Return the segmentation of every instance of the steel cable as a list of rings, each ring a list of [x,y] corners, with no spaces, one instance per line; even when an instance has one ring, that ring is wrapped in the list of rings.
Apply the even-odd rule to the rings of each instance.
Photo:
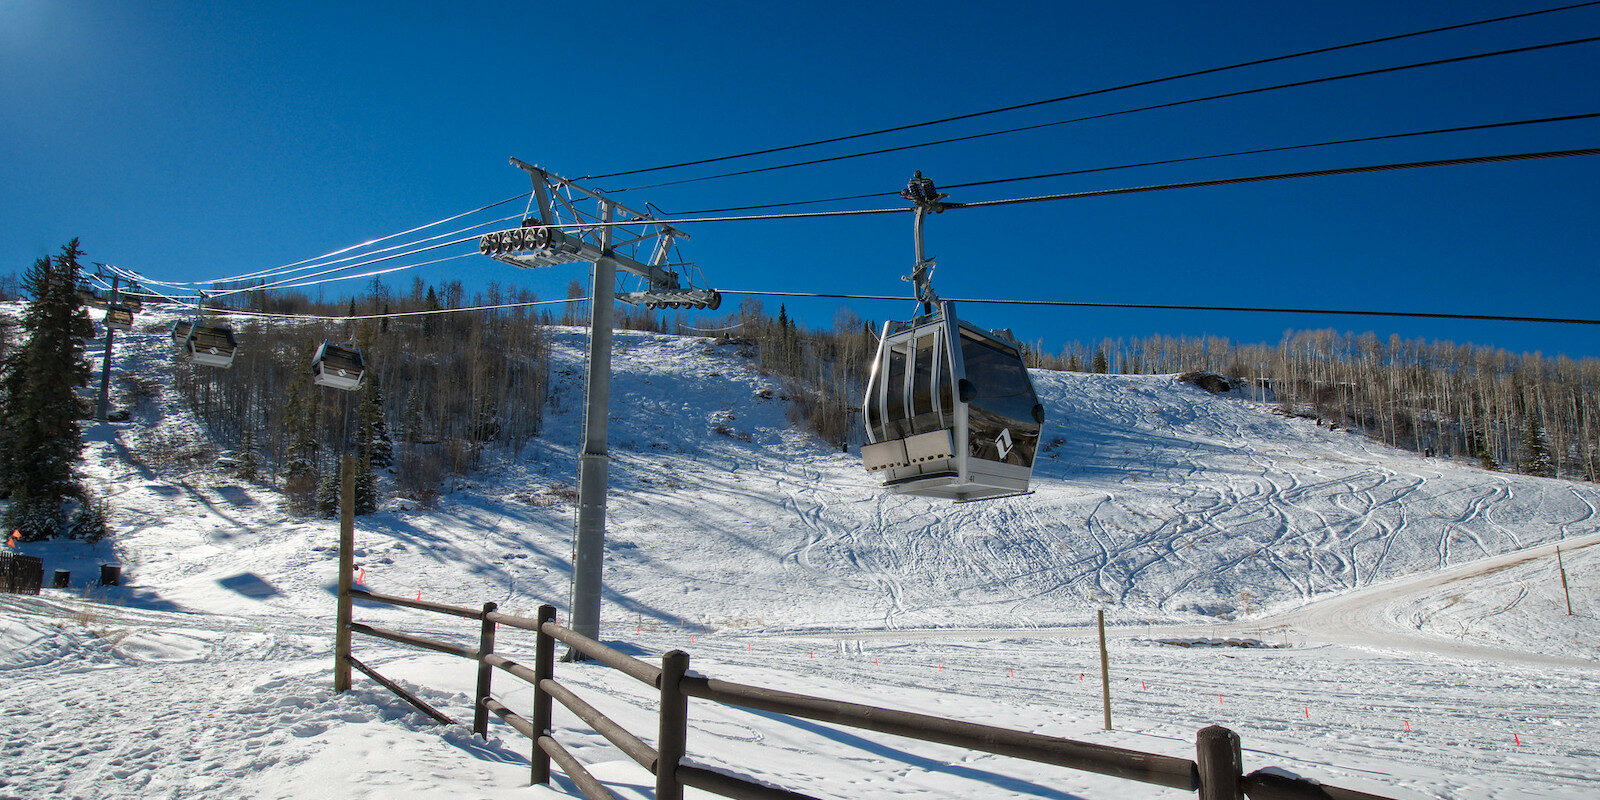
[[[719,162],[840,142],[1018,110],[1184,79],[1376,44],[1581,8],[1600,4],[1600,0],[1478,20],[1303,51],[1167,76],[1029,102],[853,134],[727,155],[637,169],[583,176],[577,180],[594,180]]]
[[[1413,63],[1235,91],[1047,122],[841,155],[642,185],[613,190],[613,193],[683,184],[835,162],[914,149],[1029,131],[1149,111],[1319,84],[1494,57],[1597,42],[1600,35],[1563,41]]]
[[[967,188],[1113,171],[1287,151],[1413,137],[1600,118],[1600,112],[1415,131],[1246,150],[1045,173],[939,185],[941,190]],[[900,196],[898,190],[787,202],[669,212],[663,214],[687,215],[708,214],[864,199],[895,197]]]

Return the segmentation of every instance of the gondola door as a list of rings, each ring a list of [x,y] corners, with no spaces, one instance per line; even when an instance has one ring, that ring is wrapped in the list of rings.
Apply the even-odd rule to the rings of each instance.
[[[959,339],[963,365],[961,390],[962,431],[966,449],[963,476],[969,483],[986,487],[983,498],[1027,491],[1044,419],[1044,410],[1037,397],[1017,346],[984,331],[962,324]]]
[[[938,487],[961,482],[961,449],[954,445],[960,440],[960,412],[954,396],[955,376],[960,357],[949,348],[952,328],[948,314],[938,314],[904,325],[886,324],[863,403],[869,443],[861,449],[865,467],[871,472],[883,472],[886,484],[896,492],[923,494]]]

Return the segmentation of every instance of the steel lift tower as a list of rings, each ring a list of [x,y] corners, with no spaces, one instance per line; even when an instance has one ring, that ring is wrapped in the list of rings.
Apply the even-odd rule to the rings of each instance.
[[[599,639],[608,467],[607,436],[614,300],[659,308],[719,308],[721,295],[708,288],[695,287],[684,277],[694,266],[670,261],[676,240],[689,238],[687,233],[541,168],[513,158],[511,163],[527,172],[532,180],[536,214],[530,214],[519,228],[488,233],[480,238],[479,251],[499,261],[526,269],[578,262],[592,262],[590,302],[591,320],[583,445],[580,457],[578,517],[573,549],[572,629],[591,638]],[[618,269],[638,280],[638,290],[619,293],[615,290]]]

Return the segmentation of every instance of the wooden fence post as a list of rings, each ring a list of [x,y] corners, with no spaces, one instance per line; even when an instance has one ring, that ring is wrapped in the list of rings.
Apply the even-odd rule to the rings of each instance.
[[[1199,800],[1243,800],[1243,770],[1240,738],[1236,733],[1224,727],[1214,725],[1201,729],[1197,734],[1196,746],[1198,771],[1200,781]]]
[[[674,650],[663,655],[660,682],[660,709],[655,800],[682,800],[683,790],[676,773],[686,747],[687,697],[682,691],[681,680],[688,668],[690,655],[682,651]]]
[[[1561,582],[1564,593],[1566,603],[1567,615],[1572,616],[1573,614],[1570,599],[1567,576],[1564,569],[1564,563],[1562,560],[1560,547],[1557,545],[1556,552],[1558,560],[1558,567],[1560,574]]]
[[[486,739],[487,735],[488,712],[487,703],[490,697],[493,667],[482,659],[493,652],[497,626],[487,616],[498,608],[495,602],[485,602],[482,608],[484,616],[481,629],[479,653],[479,661],[473,727],[474,733]]]
[[[1104,730],[1112,730],[1110,689],[1109,676],[1109,661],[1106,641],[1104,612],[1102,608],[1097,613],[1100,655],[1102,670],[1102,684],[1104,719]]]
[[[350,594],[353,584],[354,493],[355,454],[346,453],[342,459],[342,472],[338,573],[335,662],[334,681],[336,693],[348,691],[351,685],[351,668],[349,662],[351,655],[351,642],[352,600]]]
[[[532,714],[532,727],[535,733],[531,759],[531,782],[536,785],[549,783],[550,779],[550,758],[538,741],[538,737],[550,735],[552,712],[552,697],[541,684],[546,680],[553,680],[554,658],[554,638],[543,630],[543,624],[554,621],[556,608],[547,604],[539,607],[536,618],[535,682],[534,703]]]

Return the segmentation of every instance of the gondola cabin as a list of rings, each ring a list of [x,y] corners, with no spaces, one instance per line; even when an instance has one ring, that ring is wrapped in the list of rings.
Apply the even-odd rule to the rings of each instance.
[[[193,323],[190,327],[184,346],[194,362],[198,364],[226,369],[232,366],[238,345],[231,326],[223,324],[213,325]]]
[[[108,329],[122,331],[131,331],[133,320],[133,311],[128,305],[116,304],[108,306],[104,320],[104,324]]]
[[[949,301],[943,301],[933,314],[905,323],[886,323],[872,368],[863,405],[863,416],[868,442],[861,451],[866,470],[883,476],[885,486],[897,493],[965,502],[1027,493],[1044,417],[1016,342],[958,320]]]
[[[359,388],[364,374],[364,360],[358,348],[344,347],[325,341],[317,350],[312,363],[313,380],[318,385],[348,391],[352,391]]]

